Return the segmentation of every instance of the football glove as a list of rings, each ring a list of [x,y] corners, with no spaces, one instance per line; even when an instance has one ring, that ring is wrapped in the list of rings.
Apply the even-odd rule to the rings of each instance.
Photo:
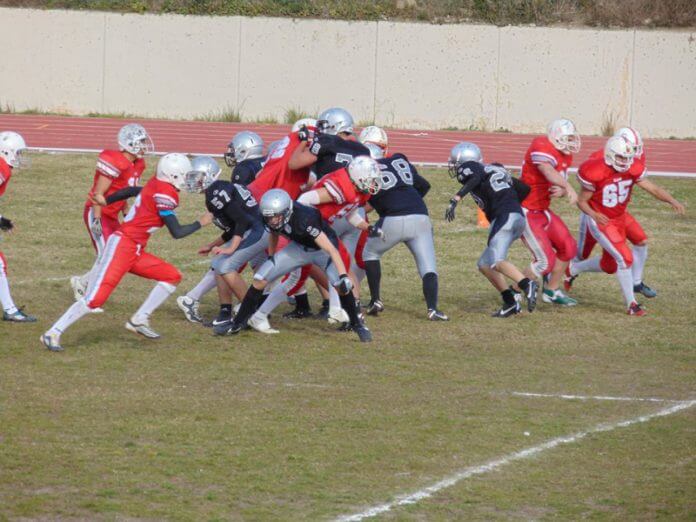
[[[445,218],[448,222],[452,222],[455,218],[455,210],[458,203],[458,202],[455,198],[451,198],[453,199],[450,199],[450,203],[445,213]]]
[[[95,237],[101,237],[103,234],[101,219],[96,217],[91,219],[90,225],[90,229],[92,233]]]
[[[353,286],[352,282],[347,274],[341,274],[338,281],[335,286],[339,294],[344,295],[348,294],[352,290]]]
[[[374,238],[375,237],[382,239],[384,241],[386,241],[386,236],[383,230],[378,226],[369,225],[367,230],[368,234],[368,237]]]
[[[300,141],[308,141],[310,133],[306,125],[302,125],[298,131],[298,137]]]
[[[0,216],[0,230],[7,231],[8,231],[12,230],[14,226],[11,220],[4,217]]]

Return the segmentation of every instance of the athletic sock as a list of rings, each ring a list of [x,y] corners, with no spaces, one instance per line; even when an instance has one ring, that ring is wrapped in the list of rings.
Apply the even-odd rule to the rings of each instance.
[[[197,285],[186,294],[186,296],[192,299],[199,301],[209,292],[217,286],[215,272],[213,269],[209,269]]]
[[[91,310],[82,298],[71,305],[68,309],[54,324],[47,333],[60,335],[70,326],[78,320],[91,312]]]
[[[574,276],[584,272],[601,272],[602,270],[600,264],[601,258],[598,256],[581,261],[573,261],[569,266],[570,275]]]
[[[438,302],[438,275],[432,271],[424,275],[422,281],[422,288],[428,310],[436,310]]]
[[[341,309],[341,304],[342,302],[339,295],[337,291],[333,285],[329,285],[329,310]]]
[[[219,319],[223,320],[226,319],[230,319],[231,317],[232,311],[232,307],[231,303],[229,304],[221,304],[219,310]]]
[[[266,316],[267,316],[276,308],[285,301],[286,297],[286,289],[284,285],[277,285],[270,294],[267,294],[266,298],[259,308],[259,312]]]
[[[310,306],[308,296],[306,292],[301,294],[295,294],[296,310],[306,311],[310,311]]]
[[[340,295],[340,304],[342,308],[346,311],[350,319],[350,323],[353,327],[361,324],[356,307],[355,300],[351,291],[345,295]]]
[[[379,260],[371,260],[369,261],[365,261],[365,270],[367,277],[371,298],[372,300],[376,300],[380,299],[381,268],[381,264]]]
[[[6,313],[11,314],[16,313],[18,310],[11,296],[9,287],[9,283],[7,278],[4,273],[0,273],[0,304],[2,304],[3,309]]]
[[[626,306],[630,306],[631,302],[635,302],[635,297],[633,287],[633,278],[631,268],[625,268],[616,270],[616,275],[620,285],[626,304]]]
[[[521,279],[517,284],[519,288],[525,292],[528,290],[529,285],[531,281],[530,279],[525,277],[526,278]]]
[[[648,251],[648,245],[643,245],[641,246],[634,246],[632,252],[633,250],[633,263],[631,268],[633,280],[633,285],[639,285],[641,282],[642,284],[644,267],[647,259]]]
[[[176,290],[176,286],[162,281],[157,283],[141,306],[132,317],[133,322],[137,324],[141,324],[148,321],[152,313]]]
[[[260,290],[251,285],[242,301],[241,306],[234,320],[234,324],[245,326],[250,316],[257,310],[258,301],[263,294],[263,290]]]
[[[509,288],[501,292],[501,294],[503,301],[506,305],[511,305],[515,304],[515,300],[514,293],[512,289]]]

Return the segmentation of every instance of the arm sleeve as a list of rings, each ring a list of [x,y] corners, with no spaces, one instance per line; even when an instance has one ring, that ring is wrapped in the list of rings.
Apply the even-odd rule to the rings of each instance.
[[[419,194],[423,197],[427,194],[431,187],[430,183],[414,169],[413,176],[414,187]]]
[[[171,235],[175,239],[181,239],[195,232],[201,228],[201,224],[197,221],[186,225],[181,225],[173,211],[165,211],[160,213],[161,216]]]
[[[138,195],[142,189],[142,187],[127,187],[112,194],[106,198],[106,201],[109,205],[115,202],[124,200]]]
[[[458,196],[463,199],[465,196],[480,184],[480,180],[475,176],[471,176],[457,193]]]
[[[532,189],[527,184],[523,182],[518,178],[512,177],[512,184],[515,191],[518,199],[520,203],[524,201]]]

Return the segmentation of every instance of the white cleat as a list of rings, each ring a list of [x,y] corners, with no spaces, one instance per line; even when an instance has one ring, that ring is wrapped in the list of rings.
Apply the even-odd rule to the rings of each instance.
[[[349,323],[350,319],[347,313],[344,309],[340,308],[336,308],[332,309],[330,307],[328,314],[327,320],[329,324],[342,324]]]
[[[139,324],[135,323],[132,317],[125,325],[126,329],[130,331],[143,336],[150,339],[157,339],[161,337],[159,334],[152,329],[147,321]]]
[[[262,333],[267,334],[276,334],[280,333],[279,330],[273,329],[270,324],[267,317],[259,314],[254,313],[248,321],[248,325],[255,330]]]
[[[43,334],[40,338],[41,342],[49,351],[56,352],[61,352],[64,350],[60,343],[60,337],[58,334],[54,334],[49,331]]]
[[[185,316],[188,321],[194,323],[199,323],[199,324],[203,322],[199,309],[199,301],[185,295],[183,296],[179,296],[176,300],[178,306]]]
[[[82,282],[82,276],[72,276],[70,279],[70,284],[74,294],[74,300],[77,301],[84,297],[86,293],[87,289],[87,285]]]

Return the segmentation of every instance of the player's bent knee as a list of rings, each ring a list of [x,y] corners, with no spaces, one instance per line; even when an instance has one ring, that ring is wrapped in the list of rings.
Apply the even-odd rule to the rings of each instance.
[[[262,278],[257,278],[255,277],[252,284],[253,287],[258,290],[264,290],[268,283],[268,281]]]

